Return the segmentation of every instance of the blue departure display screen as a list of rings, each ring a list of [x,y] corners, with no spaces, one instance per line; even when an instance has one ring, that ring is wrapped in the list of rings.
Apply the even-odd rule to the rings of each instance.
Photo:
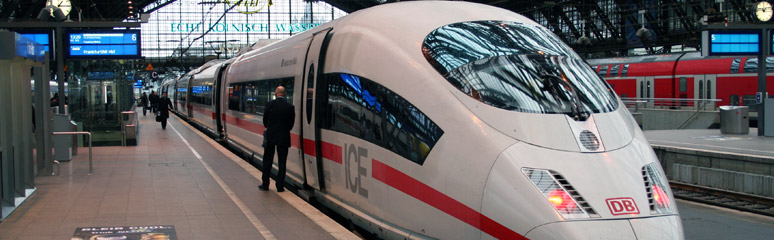
[[[26,33],[22,33],[21,35],[28,38],[41,45],[42,46],[44,51],[49,51],[49,34],[41,33],[32,33],[28,34]]]
[[[746,31],[743,30],[739,31],[709,31],[709,55],[757,55],[761,50],[761,33],[758,31]]]
[[[769,30],[769,40],[771,44],[769,49],[770,51],[770,56],[774,56],[774,30]]]
[[[140,45],[140,30],[104,30],[100,31],[94,30],[87,31],[75,31],[67,33],[68,51],[68,58],[87,59],[124,58],[141,58]]]
[[[38,44],[40,44],[41,48],[35,50],[40,52],[36,53],[44,56],[44,52],[47,51],[49,52],[49,57],[51,60],[55,59],[55,54],[56,53],[52,52],[53,48],[52,40],[50,31],[32,30],[23,29],[21,30],[14,30],[22,36],[27,38]]]

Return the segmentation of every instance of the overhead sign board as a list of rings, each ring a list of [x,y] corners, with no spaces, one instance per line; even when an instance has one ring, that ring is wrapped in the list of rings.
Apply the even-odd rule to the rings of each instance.
[[[67,57],[71,59],[106,59],[129,58],[141,58],[140,35],[140,30],[79,30],[77,31],[68,31],[66,36],[68,45]]]
[[[762,37],[760,30],[711,30],[703,33],[703,42],[704,46],[707,51],[705,55],[714,56],[739,55],[758,55],[761,50]]]
[[[50,50],[50,42],[52,42],[50,31],[30,30],[25,29],[23,30],[14,30],[22,36],[28,38],[41,46],[41,48],[35,50],[40,51],[40,55],[44,55],[46,51],[49,52],[49,58],[53,60],[55,55]]]
[[[99,80],[114,79],[115,77],[115,73],[111,71],[96,71],[92,72],[88,72],[87,75],[87,79],[90,80]]]
[[[770,29],[769,32],[769,39],[767,40],[771,41],[769,43],[771,44],[769,49],[770,51],[770,56],[774,56],[774,29]]]

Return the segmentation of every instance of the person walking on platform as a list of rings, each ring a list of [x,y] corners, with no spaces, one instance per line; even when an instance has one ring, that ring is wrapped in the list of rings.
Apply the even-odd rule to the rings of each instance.
[[[169,110],[172,109],[172,105],[171,101],[168,97],[167,99],[167,94],[168,93],[164,92],[161,97],[158,101],[158,110],[160,115],[161,121],[162,129],[166,129],[167,122],[167,118],[169,118]]]
[[[143,109],[143,116],[146,116],[146,112],[148,107],[149,102],[148,97],[145,92],[143,92],[140,98],[140,102]]]
[[[267,103],[265,113],[263,117],[263,123],[266,128],[265,135],[266,141],[266,145],[264,153],[262,171],[262,185],[258,188],[265,191],[269,190],[269,183],[273,160],[276,146],[278,169],[276,184],[277,192],[284,192],[284,182],[288,152],[290,145],[290,131],[293,127],[295,118],[295,108],[286,99],[286,93],[284,87],[280,86],[275,89],[276,99]]]
[[[55,107],[59,106],[59,97],[58,93],[54,93],[53,97],[50,100],[50,107]]]
[[[154,90],[152,92],[149,97],[149,101],[151,105],[151,110],[154,114],[158,114],[158,111],[159,97]]]

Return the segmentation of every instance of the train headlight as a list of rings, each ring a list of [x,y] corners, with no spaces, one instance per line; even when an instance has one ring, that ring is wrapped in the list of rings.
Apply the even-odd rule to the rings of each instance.
[[[555,208],[561,211],[566,211],[570,212],[575,209],[576,205],[570,195],[565,191],[558,189],[550,192],[548,196],[548,200],[553,204]]]
[[[522,171],[525,175],[537,188],[562,217],[566,219],[575,219],[590,218],[591,215],[596,216],[595,212],[573,187],[569,183],[566,179],[556,172],[549,170],[542,169],[522,168]]]
[[[645,182],[646,192],[648,197],[651,213],[660,214],[668,214],[673,212],[670,199],[666,190],[669,186],[666,180],[659,170],[657,163],[653,163],[646,165],[642,168],[643,178]]]

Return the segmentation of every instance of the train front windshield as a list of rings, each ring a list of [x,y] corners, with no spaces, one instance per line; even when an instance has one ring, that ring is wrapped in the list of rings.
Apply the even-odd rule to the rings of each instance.
[[[478,21],[451,24],[434,30],[425,39],[422,50],[426,58],[442,76],[457,88],[471,97],[486,104],[503,109],[529,113],[566,114],[583,120],[591,113],[613,112],[618,106],[615,95],[604,81],[568,47],[544,28],[520,23],[492,21]]]

